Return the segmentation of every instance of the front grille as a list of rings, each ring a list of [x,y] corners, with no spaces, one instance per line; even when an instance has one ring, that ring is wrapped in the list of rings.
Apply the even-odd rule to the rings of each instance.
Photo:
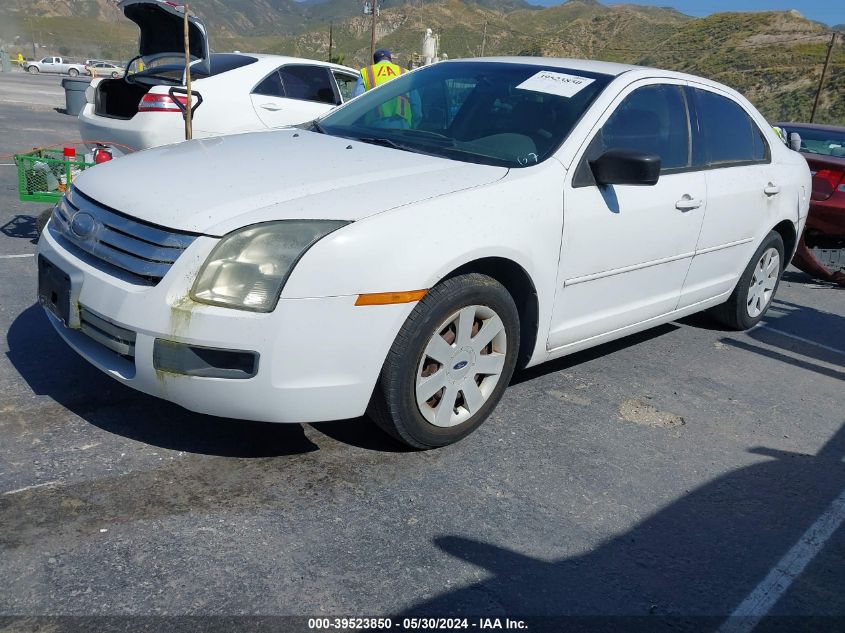
[[[159,282],[182,253],[197,238],[194,234],[170,231],[126,216],[118,212],[106,208],[73,188],[54,209],[51,224],[54,233],[87,255],[97,260],[128,274],[130,282],[153,286]]]
[[[80,305],[80,329],[86,335],[119,355],[130,359],[134,358],[136,333],[116,325],[85,308]]]

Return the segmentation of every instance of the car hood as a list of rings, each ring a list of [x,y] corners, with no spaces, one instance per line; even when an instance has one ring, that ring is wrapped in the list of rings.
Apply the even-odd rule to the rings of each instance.
[[[119,5],[126,17],[136,23],[140,29],[139,44],[139,54],[145,58],[166,54],[184,56],[184,6],[180,6],[161,0],[123,0]],[[204,25],[195,17],[189,15],[189,43],[191,56],[207,65],[210,58],[208,36]]]
[[[114,210],[163,227],[218,236],[248,224],[283,219],[332,219],[352,221],[400,206],[493,182],[507,175],[507,168],[464,163],[301,130],[285,129],[194,140],[135,153],[86,170],[73,181],[76,188],[91,199]]]

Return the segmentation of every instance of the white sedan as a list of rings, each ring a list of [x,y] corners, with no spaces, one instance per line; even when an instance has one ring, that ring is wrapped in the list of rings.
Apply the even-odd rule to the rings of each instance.
[[[124,68],[108,62],[94,60],[90,60],[91,63],[86,63],[86,71],[93,77],[110,77],[114,79],[122,77],[124,74]]]
[[[311,127],[200,140],[136,154],[82,173],[56,209],[39,243],[40,299],[60,336],[85,358],[122,383],[197,411],[220,416],[279,422],[306,422],[353,418],[367,412],[391,435],[416,448],[440,447],[463,438],[490,416],[517,367],[532,366],[709,308],[730,328],[752,328],[769,306],[807,218],[811,179],[804,158],[787,148],[747,100],[726,86],[690,75],[611,63],[543,58],[496,58],[445,62],[408,73],[330,113]]]
[[[210,53],[207,33],[201,22],[192,16],[189,21],[191,53],[190,73],[192,78],[193,138],[201,138],[223,134],[279,128],[311,121],[351,98],[359,73],[354,69],[321,61],[272,55],[229,53]],[[80,134],[90,147],[107,147],[114,156],[185,140],[182,112],[187,108],[186,77],[183,48],[184,16],[182,7],[163,0],[123,0],[119,5],[127,18],[135,22],[140,29],[139,54],[129,65],[143,69],[123,76],[123,71],[95,72],[112,78],[94,79],[86,93],[87,103],[79,115]]]
[[[206,75],[197,69],[193,70],[192,89],[203,98],[193,115],[193,138],[200,138],[225,134],[285,127],[313,120],[350,98],[358,75],[352,69],[321,61],[271,55],[214,53],[210,55],[211,74]],[[80,132],[83,139],[113,146],[117,155],[185,140],[181,105],[185,106],[188,98],[182,93],[170,95],[170,88],[183,86],[183,64],[153,68],[118,79],[93,79],[88,102],[79,115]],[[192,103],[199,103],[195,95]]]

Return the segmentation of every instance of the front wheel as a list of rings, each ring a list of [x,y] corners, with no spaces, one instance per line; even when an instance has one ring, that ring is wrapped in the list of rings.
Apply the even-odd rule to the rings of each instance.
[[[513,374],[519,346],[519,315],[512,297],[498,281],[483,274],[469,273],[448,279],[437,285],[417,304],[400,331],[387,357],[368,412],[377,425],[393,436],[411,447],[425,449],[448,445],[461,439],[481,425],[498,403]]]
[[[111,73],[111,78],[115,79],[118,78],[119,74],[116,71]]]
[[[757,250],[740,278],[736,287],[727,302],[712,309],[713,316],[732,329],[746,330],[756,325],[762,318],[769,307],[776,292],[785,264],[783,241],[779,233],[771,231]]]
[[[73,77],[77,77],[79,75],[79,71],[75,69],[71,68],[68,72],[69,76]]]
[[[37,67],[33,66],[29,66],[27,70],[30,74],[37,74],[39,73],[39,69]]]

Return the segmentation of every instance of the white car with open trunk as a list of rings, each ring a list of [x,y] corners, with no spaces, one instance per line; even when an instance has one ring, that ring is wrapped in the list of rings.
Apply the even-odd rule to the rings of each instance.
[[[445,445],[466,436],[490,415],[516,368],[534,365],[709,308],[732,328],[749,328],[763,317],[803,227],[809,204],[810,174],[803,157],[787,148],[745,98],[723,85],[685,74],[603,62],[540,58],[493,58],[444,62],[408,73],[302,128],[201,139],[139,153],[83,172],[57,207],[39,242],[39,296],[56,331],[80,354],[119,382],[200,412],[228,417],[290,423],[354,418],[368,411],[378,424],[409,445],[421,448]]]
[[[359,74],[354,69],[322,61],[274,55],[231,53],[210,53],[207,33],[201,22],[190,16],[189,21],[194,138],[291,126],[312,120],[351,98]],[[120,5],[126,17],[136,23],[140,29],[139,54],[128,66],[143,62],[143,70],[139,72],[97,72],[111,77],[93,79],[86,93],[87,103],[79,114],[80,135],[90,146],[106,148],[115,156],[185,140],[182,112],[187,106],[184,54],[184,15],[181,8],[160,0],[123,0]]]

